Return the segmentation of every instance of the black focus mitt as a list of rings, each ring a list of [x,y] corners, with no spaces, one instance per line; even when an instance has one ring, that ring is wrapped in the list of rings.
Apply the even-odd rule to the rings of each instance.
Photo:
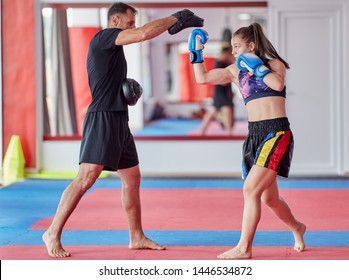
[[[129,78],[127,78],[123,80],[122,84],[122,88],[124,96],[128,105],[133,106],[137,103],[138,100],[141,96],[143,92],[143,90],[141,86],[138,82],[133,79]]]
[[[173,16],[177,18],[177,22],[172,26],[168,29],[169,34],[173,35],[177,33],[186,28],[193,27],[203,27],[204,23],[204,19],[197,16],[191,11],[187,9],[183,9],[183,10],[177,12],[172,15]]]

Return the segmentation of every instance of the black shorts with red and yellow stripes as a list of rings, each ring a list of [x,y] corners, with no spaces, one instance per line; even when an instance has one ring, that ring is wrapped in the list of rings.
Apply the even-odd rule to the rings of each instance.
[[[293,136],[288,119],[286,118],[279,118],[253,122],[248,122],[248,134],[244,142],[243,147],[242,178],[246,179],[249,172],[254,165],[264,167],[276,171],[279,176],[288,177],[292,159],[294,143]]]

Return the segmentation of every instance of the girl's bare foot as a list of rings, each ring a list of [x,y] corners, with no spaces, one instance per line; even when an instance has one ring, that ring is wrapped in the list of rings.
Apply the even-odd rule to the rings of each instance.
[[[249,259],[253,256],[252,255],[251,251],[243,251],[238,248],[239,247],[234,247],[234,248],[223,253],[217,256],[218,258],[223,259]]]
[[[55,258],[64,258],[69,257],[72,255],[70,253],[64,250],[59,240],[56,240],[52,238],[51,239],[49,235],[46,231],[42,237],[43,241],[45,244],[49,256]]]
[[[295,241],[294,250],[298,252],[300,252],[304,251],[305,247],[304,236],[305,230],[306,232],[306,227],[303,223],[299,223],[299,224],[298,228],[294,231],[293,232],[294,237]]]
[[[134,241],[130,242],[129,248],[132,250],[142,249],[159,250],[163,250],[167,249],[165,247],[158,244],[148,238],[144,236],[143,238],[137,241]]]

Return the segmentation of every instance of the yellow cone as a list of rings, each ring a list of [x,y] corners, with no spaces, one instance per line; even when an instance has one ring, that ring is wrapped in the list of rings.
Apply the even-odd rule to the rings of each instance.
[[[3,186],[6,186],[24,178],[24,171],[25,161],[21,144],[20,139],[18,135],[13,135],[10,140],[4,159],[3,166]]]

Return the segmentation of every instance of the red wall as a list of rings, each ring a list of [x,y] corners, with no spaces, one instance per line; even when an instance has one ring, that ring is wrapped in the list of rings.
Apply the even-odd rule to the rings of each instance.
[[[3,96],[3,114],[2,118],[3,124],[3,154],[5,154],[9,141],[12,135],[19,134],[26,162],[26,167],[35,167],[36,159],[36,99],[35,66],[35,43],[34,0],[2,0],[2,78],[3,86],[2,90]]]
[[[81,137],[82,131],[83,121],[89,104],[91,100],[91,95],[89,87],[86,66],[86,62],[88,50],[89,43],[92,38],[100,29],[99,27],[70,27],[69,30],[69,35],[71,58],[72,74],[74,91],[75,99],[76,115],[78,127],[78,132]]]
[[[5,153],[12,135],[19,134],[26,162],[26,167],[31,168],[36,168],[36,97],[35,36],[34,0],[2,0],[2,31],[3,93],[3,156]],[[72,66],[73,82],[76,104],[76,108],[79,133],[81,136],[81,130],[84,117],[91,98],[88,83],[86,68],[86,60],[89,41],[100,28],[70,28],[70,39]]]
[[[213,93],[214,86],[210,84],[206,84],[204,85],[196,83],[195,77],[192,65],[190,63],[189,52],[179,55],[180,71],[180,76],[181,81],[180,88],[180,102],[199,102],[205,98],[212,97]],[[212,57],[205,57],[204,62],[207,70],[213,69],[216,59]]]

